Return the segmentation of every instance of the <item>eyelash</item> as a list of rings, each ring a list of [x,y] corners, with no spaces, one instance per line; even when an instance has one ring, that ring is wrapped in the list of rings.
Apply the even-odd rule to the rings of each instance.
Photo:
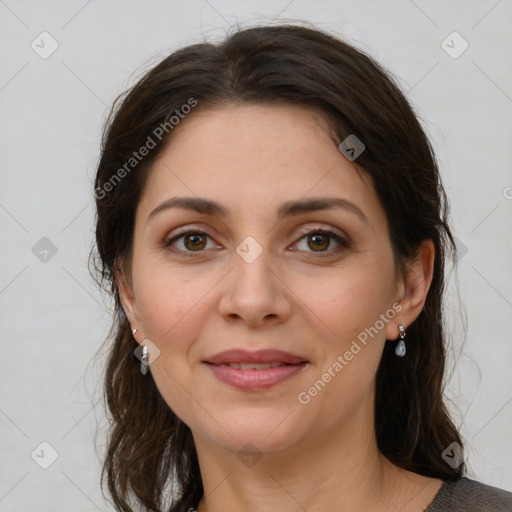
[[[164,243],[164,247],[170,250],[186,257],[198,257],[205,250],[195,251],[184,251],[180,249],[173,248],[171,244],[187,235],[194,234],[199,234],[211,238],[208,233],[200,229],[194,229],[179,233],[166,242]],[[316,235],[318,234],[327,236],[339,243],[342,248],[347,248],[350,246],[350,242],[335,232],[327,229],[313,229],[306,232],[301,235],[296,243],[297,243],[308,236]],[[310,251],[305,251],[315,254],[315,257],[327,257],[332,255],[340,250],[340,246],[338,248],[320,252]]]

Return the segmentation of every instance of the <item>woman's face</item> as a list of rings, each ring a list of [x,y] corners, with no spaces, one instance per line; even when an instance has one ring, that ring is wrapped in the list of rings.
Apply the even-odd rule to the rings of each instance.
[[[319,114],[303,107],[266,105],[235,105],[195,111],[176,128],[170,143],[154,165],[137,210],[130,287],[121,293],[132,327],[138,327],[138,343],[150,339],[150,371],[165,402],[192,429],[194,436],[235,452],[249,442],[265,453],[314,442],[358,423],[372,427],[375,376],[386,338],[397,338],[403,288],[396,276],[386,218],[368,174],[342,155]],[[297,356],[294,366],[281,353],[262,358],[280,364],[277,369],[240,369],[220,365],[220,361],[235,357],[220,358],[217,365],[207,362],[220,352],[237,349],[251,353],[275,349]],[[168,201],[185,198],[188,206],[172,205]],[[330,207],[321,204],[336,200]]]

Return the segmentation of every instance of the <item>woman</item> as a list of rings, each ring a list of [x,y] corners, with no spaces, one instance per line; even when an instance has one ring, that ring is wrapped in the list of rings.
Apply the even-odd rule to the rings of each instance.
[[[117,306],[105,381],[112,426],[103,471],[117,510],[128,511],[140,504],[150,510],[192,511],[334,510],[367,511],[512,510],[512,494],[466,478],[461,437],[446,411],[442,394],[445,354],[442,305],[445,260],[454,250],[437,163],[428,140],[403,94],[378,64],[355,48],[319,30],[295,26],[273,26],[240,30],[218,45],[198,44],[178,50],[153,68],[115,105],[105,129],[95,185],[99,279],[108,285]]]

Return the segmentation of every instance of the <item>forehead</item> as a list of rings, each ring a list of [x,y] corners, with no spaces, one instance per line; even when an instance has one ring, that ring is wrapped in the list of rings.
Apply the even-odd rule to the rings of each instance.
[[[382,213],[370,176],[341,154],[325,118],[313,108],[289,105],[249,105],[243,104],[196,110],[182,121],[153,165],[139,208],[145,216],[158,204],[172,195],[211,197],[235,210],[251,207],[253,211],[267,212],[272,204],[308,196],[337,195],[363,205],[378,215]]]

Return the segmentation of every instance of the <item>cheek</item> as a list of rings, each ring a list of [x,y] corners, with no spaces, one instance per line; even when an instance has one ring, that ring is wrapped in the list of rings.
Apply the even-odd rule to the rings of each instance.
[[[191,406],[190,396],[201,396],[201,389],[197,390],[193,374],[191,351],[193,351],[194,343],[200,336],[207,317],[207,309],[211,307],[207,299],[204,281],[208,278],[194,280],[187,277],[180,278],[179,273],[174,272],[172,277],[167,277],[165,272],[158,271],[158,275],[152,275],[149,271],[145,276],[141,275],[136,289],[138,310],[145,338],[149,338],[160,350],[159,357],[154,360],[150,370],[158,390],[170,408],[184,421],[188,420]]]
[[[169,380],[169,373],[181,383],[193,384],[192,373],[195,369],[193,365],[197,363],[200,356],[197,341],[204,337],[215,306],[215,297],[214,290],[220,278],[212,272],[200,272],[196,270],[193,275],[176,268],[170,269],[164,265],[147,265],[137,276],[134,285],[137,297],[138,312],[145,338],[149,338],[160,350],[160,357],[152,363],[151,369],[156,381]],[[172,378],[165,385],[166,394],[172,393],[179,386]]]
[[[386,317],[386,312],[394,312],[391,307],[393,283],[390,279],[376,282],[378,276],[367,271],[361,272],[353,270],[345,275],[342,271],[336,278],[315,279],[315,287],[305,288],[297,293],[308,307],[304,308],[305,313],[310,309],[316,314],[309,316],[320,326],[316,338],[312,340],[316,347],[315,351],[319,358],[315,369],[311,376],[301,389],[303,400],[310,400],[303,410],[323,418],[325,428],[335,427],[355,414],[362,408],[371,408],[375,377],[380,361],[385,341],[385,323],[381,315],[389,322],[392,318],[391,314]]]
[[[368,265],[358,268],[354,266],[343,268],[320,275],[305,277],[304,274],[296,275],[291,286],[298,298],[313,312],[324,331],[341,344],[351,340],[366,328],[371,326],[390,308],[394,290],[393,271],[389,268],[378,268]]]
[[[317,337],[314,341],[316,354],[319,356],[313,378],[302,391],[307,393],[311,390],[313,403],[327,416],[335,403],[344,414],[350,415],[373,391],[372,383],[377,371],[385,341],[385,327],[395,314],[392,305],[394,284],[392,267],[376,270],[373,265],[358,267],[343,268],[324,277],[316,276],[308,281],[303,276],[297,277],[294,289],[305,304],[304,312],[318,325]],[[319,379],[327,383],[324,388],[321,382],[315,386]]]
[[[172,268],[160,259],[143,253],[134,263],[133,285],[137,301],[138,314],[147,337],[153,337],[157,340],[165,339],[168,335],[172,335],[181,325],[181,321],[188,316],[194,315],[195,311],[194,305],[198,303],[208,287],[211,278],[203,274],[201,279],[191,277],[190,272],[186,273],[177,267]]]
[[[162,354],[183,352],[187,351],[187,339],[197,325],[190,321],[198,311],[194,307],[200,299],[201,294],[196,284],[190,285],[187,278],[181,278],[178,272],[167,272],[153,265],[146,265],[134,277],[134,287],[137,300],[137,310],[144,336],[157,345]],[[155,361],[154,365],[157,369],[161,361]]]

